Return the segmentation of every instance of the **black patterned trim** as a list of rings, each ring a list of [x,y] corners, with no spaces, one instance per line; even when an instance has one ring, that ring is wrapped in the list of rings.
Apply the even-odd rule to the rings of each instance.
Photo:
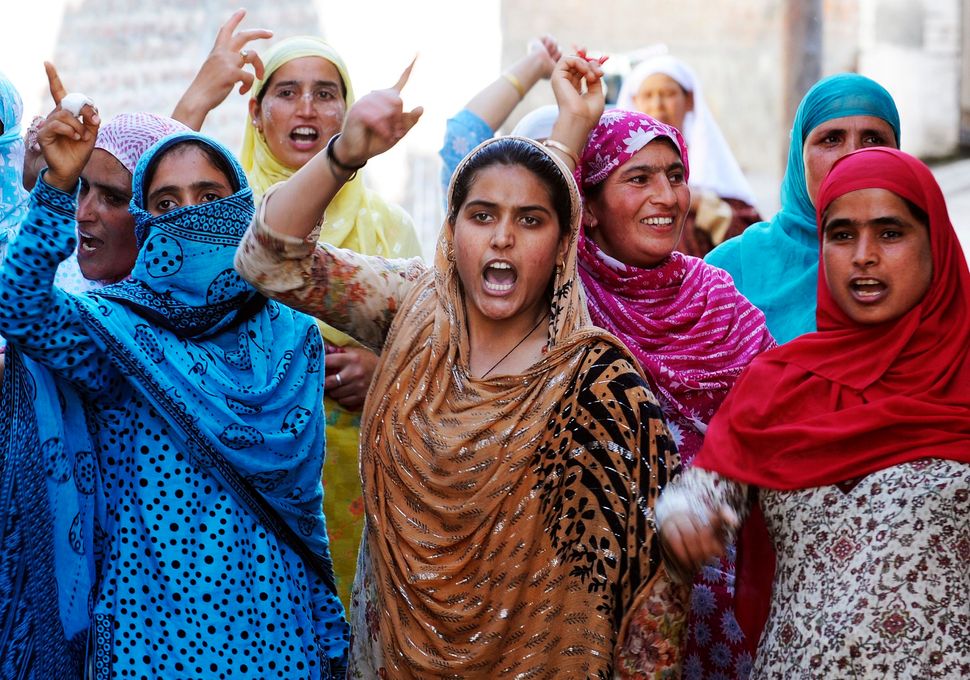
[[[160,294],[142,281],[133,280],[111,285],[97,291],[95,295],[120,302],[147,320],[172,332],[180,337],[198,337],[206,334],[217,328],[224,329],[242,323],[261,311],[267,302],[266,297],[253,291],[241,293],[223,302],[196,306],[185,304],[164,293]]]
[[[55,212],[70,217],[73,221],[76,215],[78,187],[71,193],[67,193],[48,184],[44,180],[47,171],[45,168],[31,195],[37,203]]]

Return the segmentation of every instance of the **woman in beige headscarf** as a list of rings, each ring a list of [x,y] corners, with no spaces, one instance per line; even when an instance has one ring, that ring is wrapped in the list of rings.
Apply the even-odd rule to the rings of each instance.
[[[662,416],[632,356],[616,338],[590,323],[576,269],[580,200],[570,169],[547,148],[524,138],[495,139],[474,150],[456,171],[433,270],[415,261],[386,261],[307,241],[315,214],[326,205],[353,168],[396,143],[416,121],[421,112],[402,113],[399,92],[407,75],[395,88],[370,94],[349,113],[342,135],[291,180],[268,194],[236,257],[237,269],[266,295],[325,319],[383,353],[362,418],[361,463],[367,524],[353,599],[354,646],[350,678],[614,677],[614,657],[633,610],[650,610],[656,634],[641,652],[657,670],[676,665],[684,602],[663,577],[652,524],[652,503],[678,462]],[[564,59],[553,76],[565,113],[547,144],[569,159],[602,111],[601,69],[578,56]],[[583,77],[589,90],[578,94]]]

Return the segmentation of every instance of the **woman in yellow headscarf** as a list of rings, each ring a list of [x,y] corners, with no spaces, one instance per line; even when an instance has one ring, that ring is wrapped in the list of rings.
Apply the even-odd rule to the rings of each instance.
[[[291,176],[328,143],[342,127],[344,116],[354,101],[352,85],[343,60],[330,45],[317,37],[303,36],[283,40],[264,54],[264,78],[254,83],[240,159],[257,199],[272,185]],[[324,507],[339,593],[348,607],[364,519],[358,463],[360,412],[378,357],[328,324],[319,322],[327,347],[325,397],[327,451],[323,477],[325,487]],[[411,219],[403,209],[388,202],[366,187],[360,173],[342,187],[318,224],[320,241],[368,255],[396,258],[420,256],[421,250]]]

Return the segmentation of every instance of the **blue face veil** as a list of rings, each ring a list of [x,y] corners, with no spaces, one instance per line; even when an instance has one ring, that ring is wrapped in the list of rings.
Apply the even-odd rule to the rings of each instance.
[[[803,154],[804,142],[813,129],[831,119],[853,116],[873,116],[885,121],[893,128],[898,148],[900,133],[898,113],[893,99],[885,89],[873,80],[857,74],[842,73],[823,79],[812,87],[799,105],[791,132],[787,166],[781,189],[781,210],[769,221],[752,225],[740,236],[729,240],[708,254],[706,261],[729,272],[740,292],[765,313],[769,329],[779,345],[817,328],[815,319],[819,252],[815,212],[807,190]]]

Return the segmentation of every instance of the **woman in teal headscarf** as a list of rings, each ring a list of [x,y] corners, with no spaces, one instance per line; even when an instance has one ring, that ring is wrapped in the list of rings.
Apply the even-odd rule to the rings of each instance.
[[[20,124],[23,107],[20,95],[8,78],[0,72],[0,262],[2,262],[7,243],[15,235],[20,223],[26,215],[28,195],[22,184],[22,176],[24,156],[24,144],[20,136]]]
[[[740,236],[726,241],[706,256],[705,261],[729,272],[740,292],[765,313],[769,330],[780,345],[816,328],[815,314],[819,251],[813,200],[822,181],[836,160],[849,153],[866,146],[899,146],[899,115],[891,95],[875,81],[857,74],[843,73],[823,79],[812,87],[799,105],[791,131],[788,162],[781,190],[781,210],[769,221],[752,225]]]

